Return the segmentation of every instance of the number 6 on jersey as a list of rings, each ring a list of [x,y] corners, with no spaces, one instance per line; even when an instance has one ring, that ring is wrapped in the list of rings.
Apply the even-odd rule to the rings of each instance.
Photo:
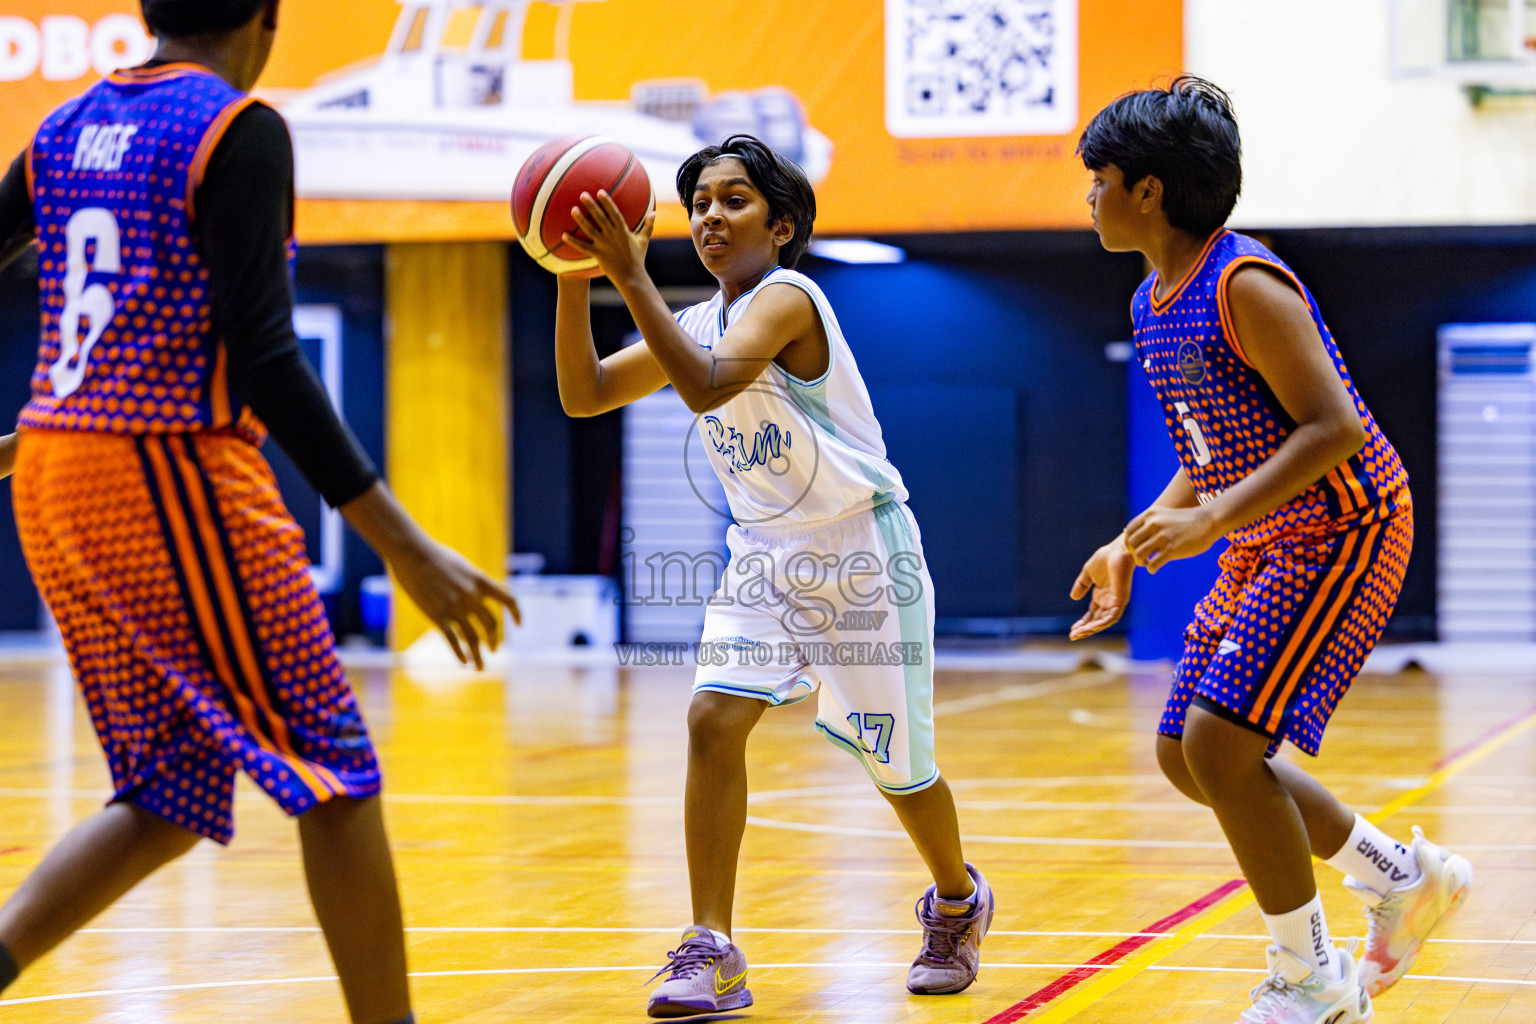
[[[79,388],[84,379],[91,350],[110,323],[115,312],[115,302],[107,285],[98,282],[86,288],[85,283],[89,272],[121,273],[121,247],[119,226],[112,213],[104,208],[84,208],[74,214],[66,225],[67,255],[64,285],[65,303],[60,319],[60,351],[58,360],[50,367],[49,376],[56,396],[63,399]],[[89,329],[83,345],[78,340],[81,316],[89,319]],[[95,252],[88,256],[87,247],[94,240]]]

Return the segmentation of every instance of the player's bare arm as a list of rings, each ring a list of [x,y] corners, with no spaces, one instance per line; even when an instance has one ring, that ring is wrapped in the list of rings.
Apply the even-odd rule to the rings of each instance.
[[[381,480],[367,491],[338,509],[351,527],[384,559],[402,588],[447,639],[457,658],[464,663],[473,662],[477,669],[483,668],[482,643],[494,652],[501,636],[499,604],[510,611],[516,623],[521,621],[516,600],[508,590],[455,551],[432,539],[408,514]]]
[[[1242,350],[1296,426],[1275,453],[1255,471],[1207,504],[1188,508],[1152,507],[1130,523],[1124,536],[1136,563],[1155,571],[1168,561],[1200,554],[1221,537],[1256,520],[1294,498],[1362,448],[1369,439],[1357,409],[1327,351],[1303,297],[1291,284],[1257,264],[1236,269],[1228,283],[1228,302],[1237,339]]]
[[[1088,560],[1074,583],[1070,595],[1073,600],[1090,597],[1089,609],[1069,630],[1069,639],[1076,640],[1091,636],[1113,625],[1122,615],[1130,598],[1135,562],[1126,544],[1126,530],[1098,549]],[[1197,494],[1181,467],[1148,511],[1155,509],[1186,509],[1198,506]]]
[[[14,470],[19,434],[13,433],[0,438],[0,479],[10,476]]]
[[[798,352],[819,342],[822,355],[811,368],[789,366],[790,372],[813,379],[826,369],[828,347],[820,318],[809,295],[792,284],[772,284],[761,290],[713,349],[704,349],[692,341],[668,314],[666,325],[672,328],[667,337],[652,344],[652,350],[692,412],[703,413],[722,405],[757,380],[771,361],[783,361],[793,345]],[[678,339],[669,337],[675,331]]]
[[[700,348],[678,324],[643,266],[651,221],[638,232],[629,232],[613,200],[601,191],[596,197],[583,194],[583,208],[572,213],[590,242],[566,234],[565,241],[594,258],[624,298],[650,352],[691,411],[701,414],[722,404],[757,380],[768,364],[792,347],[806,342],[827,352],[824,330],[810,296],[792,285],[772,285],[762,290],[714,349]],[[818,361],[825,368],[825,356]]]
[[[668,383],[666,374],[654,357],[645,341],[627,347],[602,359],[598,358],[591,332],[589,279],[562,274],[558,279],[556,326],[556,362],[558,387],[563,410],[570,416],[582,417],[598,415],[626,405],[655,392]]]

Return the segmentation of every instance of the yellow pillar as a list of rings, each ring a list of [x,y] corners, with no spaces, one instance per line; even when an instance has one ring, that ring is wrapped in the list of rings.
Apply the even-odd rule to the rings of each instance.
[[[386,477],[402,504],[433,537],[453,548],[498,580],[504,576],[510,536],[509,425],[508,266],[504,244],[489,242],[390,245],[385,259],[386,343]],[[391,648],[402,652],[433,627],[398,589],[393,607]]]

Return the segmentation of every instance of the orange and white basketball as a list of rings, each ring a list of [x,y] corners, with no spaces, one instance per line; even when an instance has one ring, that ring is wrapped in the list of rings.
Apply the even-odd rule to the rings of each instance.
[[[601,136],[566,136],[544,144],[527,159],[517,174],[511,200],[513,220],[520,244],[537,263],[555,274],[599,275],[595,261],[563,242],[562,233],[580,234],[570,214],[583,192],[608,191],[632,231],[638,229],[656,205],[649,178],[639,160],[625,146]]]

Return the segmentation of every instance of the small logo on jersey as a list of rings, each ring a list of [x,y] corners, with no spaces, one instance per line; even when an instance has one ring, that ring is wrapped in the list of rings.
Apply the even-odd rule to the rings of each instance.
[[[1178,365],[1181,373],[1185,380],[1192,384],[1200,383],[1206,377],[1206,367],[1200,345],[1193,341],[1185,341],[1179,347],[1177,354]]]
[[[728,637],[721,637],[707,642],[722,646],[738,652],[751,650],[758,647],[771,646],[762,641],[739,635]]]
[[[337,716],[334,737],[335,745],[343,749],[357,750],[366,749],[369,745],[367,733],[359,714],[354,710],[348,710]]]
[[[1145,372],[1150,373],[1152,370],[1152,359],[1149,357],[1143,361],[1142,365]]]
[[[1241,643],[1225,638],[1220,641],[1218,648],[1218,656],[1222,656],[1235,653],[1241,650]]]

